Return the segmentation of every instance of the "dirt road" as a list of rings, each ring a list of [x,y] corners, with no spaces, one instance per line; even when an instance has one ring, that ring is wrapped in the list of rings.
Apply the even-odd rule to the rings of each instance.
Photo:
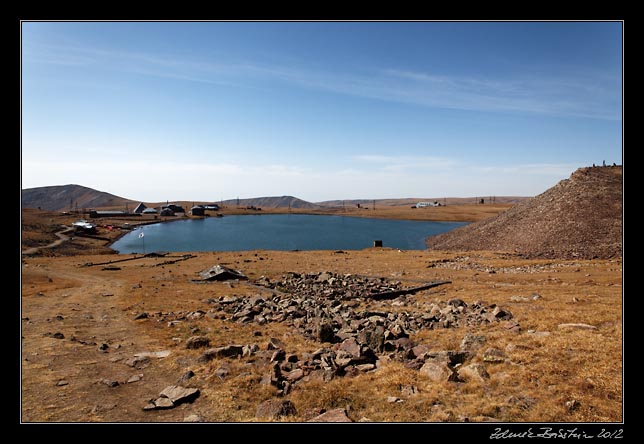
[[[38,247],[33,247],[23,251],[22,252],[23,255],[30,255],[34,254],[42,249],[54,248],[62,244],[71,238],[66,234],[74,230],[74,227],[67,227],[62,230],[54,234],[59,238],[57,240],[47,245]]]

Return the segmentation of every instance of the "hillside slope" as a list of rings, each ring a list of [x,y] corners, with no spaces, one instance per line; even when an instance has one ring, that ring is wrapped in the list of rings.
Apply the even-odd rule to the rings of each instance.
[[[319,206],[292,196],[281,196],[277,197],[263,197],[244,199],[232,199],[223,201],[223,205],[244,207],[249,206],[253,206],[263,208],[283,208],[304,209],[314,209],[319,208]]]
[[[23,189],[21,198],[22,208],[40,208],[44,210],[54,211],[58,211],[88,208],[111,207],[130,205],[139,203],[128,199],[79,185],[71,184],[70,185],[52,186]]]
[[[623,234],[623,178],[621,166],[581,168],[574,172],[569,179],[562,180],[558,184],[532,199],[522,202],[490,219],[477,222],[427,239],[428,248],[435,250],[494,250],[520,253],[526,257],[563,258],[604,258],[621,257]]]

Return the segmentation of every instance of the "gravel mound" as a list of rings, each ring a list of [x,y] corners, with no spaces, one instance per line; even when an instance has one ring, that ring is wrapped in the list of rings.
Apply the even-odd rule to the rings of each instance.
[[[493,217],[426,239],[429,250],[490,250],[516,253],[526,258],[579,258],[584,259],[621,257],[623,246],[623,183],[622,166],[580,168],[566,179],[539,195],[521,203]]]

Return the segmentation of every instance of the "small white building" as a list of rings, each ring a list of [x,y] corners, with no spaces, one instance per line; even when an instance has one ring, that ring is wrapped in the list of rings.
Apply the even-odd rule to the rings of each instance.
[[[416,208],[431,207],[437,207],[441,205],[438,201],[435,201],[431,202],[419,202],[416,204]]]

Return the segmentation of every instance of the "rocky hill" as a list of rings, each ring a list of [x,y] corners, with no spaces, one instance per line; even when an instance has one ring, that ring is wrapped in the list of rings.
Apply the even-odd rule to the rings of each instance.
[[[129,205],[136,205],[138,202],[79,185],[71,184],[70,185],[52,186],[23,189],[21,197],[22,208],[40,208],[44,210],[57,211],[91,208],[115,207]]]
[[[609,258],[621,256],[623,247],[623,183],[622,166],[581,168],[574,172],[569,179],[563,180],[540,195],[520,203],[490,219],[483,220],[427,239],[428,249],[439,250],[490,250],[514,252],[530,258]]]
[[[223,204],[231,207],[238,206],[242,207],[253,206],[261,208],[283,208],[304,209],[314,209],[319,208],[319,206],[292,196],[280,196],[278,197],[263,197],[244,199],[236,199],[224,200]]]

